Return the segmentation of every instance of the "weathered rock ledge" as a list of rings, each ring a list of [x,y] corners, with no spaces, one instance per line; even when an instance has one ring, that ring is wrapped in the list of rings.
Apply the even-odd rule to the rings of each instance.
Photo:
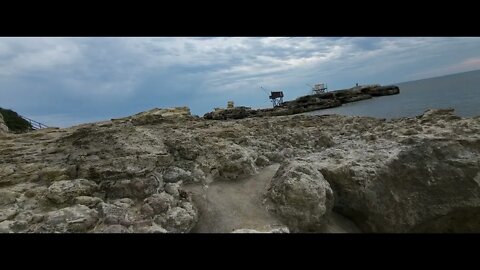
[[[5,133],[0,136],[0,232],[93,232],[126,233],[134,232],[175,233],[191,232],[202,217],[185,186],[202,185],[205,189],[213,182],[222,181],[226,183],[257,174],[260,170],[273,164],[281,165],[265,191],[265,204],[290,232],[323,232],[331,214],[339,214],[351,221],[364,232],[480,232],[480,117],[462,118],[455,115],[452,110],[430,110],[417,117],[386,120],[366,117],[326,116],[308,116],[304,115],[250,118],[233,121],[215,121],[190,116],[186,109],[168,110],[159,109],[127,118],[81,125],[65,129],[44,129],[22,134]],[[244,226],[240,232],[264,231]]]

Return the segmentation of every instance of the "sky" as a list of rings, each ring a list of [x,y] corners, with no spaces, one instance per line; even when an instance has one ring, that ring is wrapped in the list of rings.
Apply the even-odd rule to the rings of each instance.
[[[82,123],[106,120],[123,117],[154,108],[188,106],[193,114],[201,116],[217,107],[226,107],[229,100],[234,101],[236,106],[259,108],[271,107],[268,95],[260,86],[270,91],[284,91],[284,100],[289,100],[309,93],[310,87],[306,84],[327,83],[329,90],[348,88],[357,84],[390,84],[480,69],[480,38],[476,37],[244,37],[122,37],[17,38],[0,37],[0,107],[12,109],[20,114],[50,126],[66,127]]]

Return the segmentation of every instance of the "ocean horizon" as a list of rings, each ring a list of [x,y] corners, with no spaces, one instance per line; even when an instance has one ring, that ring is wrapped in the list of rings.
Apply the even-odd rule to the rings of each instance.
[[[365,116],[390,119],[406,117],[412,117],[420,115],[429,109],[438,109],[451,108],[455,109],[455,114],[464,117],[469,117],[480,116],[480,70],[471,71],[431,78],[392,84],[400,87],[400,93],[397,95],[377,97],[370,99],[345,104],[339,107],[309,112],[305,114],[315,115],[335,114],[353,116]]]

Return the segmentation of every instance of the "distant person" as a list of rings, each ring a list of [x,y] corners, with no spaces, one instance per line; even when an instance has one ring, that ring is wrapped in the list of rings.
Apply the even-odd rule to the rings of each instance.
[[[358,86],[358,83],[356,83],[356,86]]]

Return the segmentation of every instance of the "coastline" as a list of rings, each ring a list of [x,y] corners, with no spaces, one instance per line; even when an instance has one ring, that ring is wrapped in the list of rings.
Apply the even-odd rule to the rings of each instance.
[[[218,108],[211,112],[205,114],[203,118],[213,120],[244,119],[242,118],[273,116],[290,115],[338,107],[344,104],[355,102],[371,98],[399,94],[400,90],[398,86],[392,85],[385,86],[375,85],[367,85],[365,86],[358,86],[348,89],[338,90],[317,94],[303,96],[299,97],[294,100],[281,103],[280,105],[273,108],[252,110],[250,107],[245,107],[243,106],[224,109]]]
[[[251,206],[266,210],[290,232],[325,232],[325,227],[336,228],[332,217],[338,216],[365,232],[480,232],[480,117],[464,118],[455,115],[452,109],[430,110],[419,116],[392,120],[334,115],[314,116],[303,115],[271,116],[226,121],[205,119],[191,116],[187,107],[169,110],[157,109],[120,119],[87,124],[65,129],[44,129],[22,134],[0,133],[0,158],[3,163],[0,169],[0,232],[139,232],[188,233],[204,218],[187,186],[197,185],[206,190],[217,182],[227,185],[248,177],[254,179],[264,168],[276,164],[280,167],[261,193],[265,201]],[[258,228],[234,228],[238,230],[263,231]]]

